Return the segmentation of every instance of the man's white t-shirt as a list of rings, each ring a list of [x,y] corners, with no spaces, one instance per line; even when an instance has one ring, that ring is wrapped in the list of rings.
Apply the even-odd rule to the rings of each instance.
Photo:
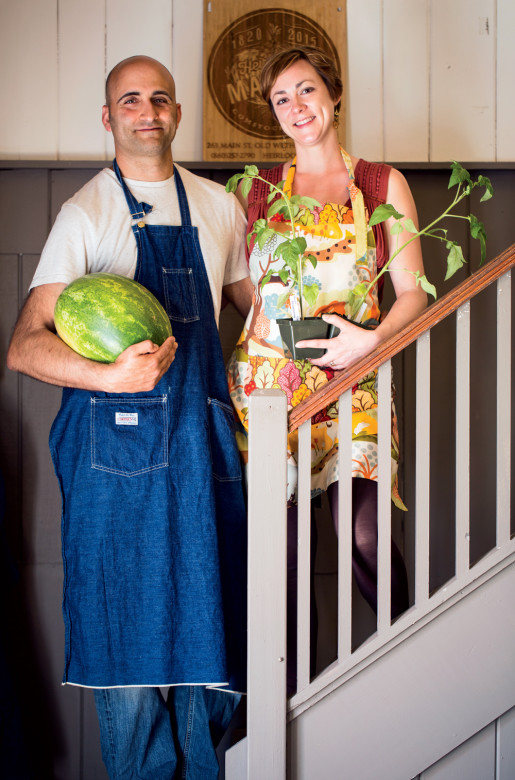
[[[96,175],[62,206],[44,248],[30,288],[49,283],[69,283],[86,274],[96,272],[118,273],[133,279],[137,261],[137,245],[132,229],[132,221],[122,188],[113,170],[106,168]],[[222,287],[245,278],[249,274],[244,253],[246,220],[243,209],[234,195],[227,193],[221,185],[196,175],[177,165],[186,191],[192,224],[198,228],[199,240],[212,295],[216,322],[219,318]],[[181,225],[181,218],[174,178],[160,182],[147,182],[125,179],[127,185],[137,201],[152,204],[153,210],[143,218],[147,225]]]

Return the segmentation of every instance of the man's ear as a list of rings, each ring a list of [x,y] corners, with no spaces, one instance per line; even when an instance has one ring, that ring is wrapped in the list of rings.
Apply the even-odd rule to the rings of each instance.
[[[178,104],[177,102],[176,106],[177,116],[176,127],[178,127],[180,123],[182,116],[182,109],[181,104]]]
[[[103,105],[102,108],[102,123],[104,127],[108,132],[112,132],[111,127],[109,113],[109,108],[107,105]]]

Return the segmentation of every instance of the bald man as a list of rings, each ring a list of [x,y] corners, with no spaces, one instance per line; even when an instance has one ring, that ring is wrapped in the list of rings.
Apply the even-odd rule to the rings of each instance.
[[[134,56],[116,65],[108,76],[101,122],[114,139],[115,159],[63,205],[47,241],[8,349],[8,368],[64,388],[61,407],[50,432],[50,448],[63,499],[62,532],[64,571],[63,611],[66,633],[64,683],[91,687],[95,692],[104,761],[111,778],[210,780],[219,777],[215,747],[230,721],[244,686],[246,518],[239,461],[218,330],[222,292],[245,317],[250,306],[252,289],[243,252],[246,222],[238,201],[221,187],[174,164],[171,145],[182,117],[171,73],[163,65],[150,57]],[[160,300],[170,317],[173,333],[161,346],[145,341],[127,348],[111,365],[81,358],[57,337],[54,324],[54,305],[65,285],[92,272],[110,272],[138,280]],[[160,689],[169,688],[166,701]]]

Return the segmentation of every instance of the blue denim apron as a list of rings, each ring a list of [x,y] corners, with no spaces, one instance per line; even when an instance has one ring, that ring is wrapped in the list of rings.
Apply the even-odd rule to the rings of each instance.
[[[178,346],[174,363],[152,392],[119,395],[64,388],[61,407],[50,432],[50,448],[63,499],[62,542],[64,568],[63,613],[66,633],[64,682],[94,687],[229,683],[230,689],[244,691],[246,576],[246,519],[239,457],[234,436],[234,423],[209,284],[196,228],[192,226],[186,193],[178,171],[174,169],[182,226],[145,226],[145,216],[153,207],[137,202],[123,181],[115,160],[113,166],[128,203],[138,250],[135,279],[149,289],[167,309]]]

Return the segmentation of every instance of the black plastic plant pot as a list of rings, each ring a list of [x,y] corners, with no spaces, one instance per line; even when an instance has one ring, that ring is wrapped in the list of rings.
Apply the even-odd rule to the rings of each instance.
[[[323,320],[319,317],[309,317],[302,320],[283,319],[277,320],[279,327],[286,357],[296,359],[303,359],[320,358],[325,354],[326,350],[312,347],[299,348],[295,346],[296,342],[308,339],[327,339],[337,334],[334,332],[335,328]]]
[[[328,339],[337,336],[340,330],[337,326],[331,325],[319,317],[308,317],[302,320],[283,319],[277,320],[285,352],[285,357],[296,359],[307,359],[324,357],[325,349],[309,347],[299,348],[295,346],[296,342],[309,339]],[[378,324],[377,320],[370,319],[363,323],[357,323],[350,321],[354,325],[367,329],[374,329]]]

